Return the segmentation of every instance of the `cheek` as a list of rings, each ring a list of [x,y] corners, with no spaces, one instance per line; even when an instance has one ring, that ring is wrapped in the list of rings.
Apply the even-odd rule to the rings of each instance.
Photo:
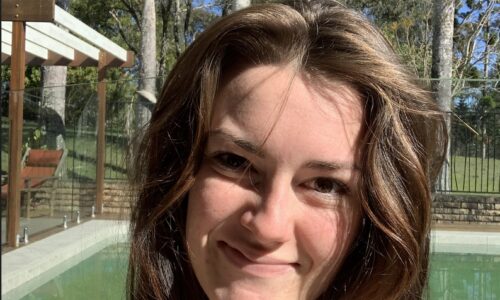
[[[307,252],[312,256],[314,272],[331,274],[332,277],[346,255],[358,231],[358,224],[360,219],[358,210],[350,206],[343,206],[328,210],[324,210],[309,214],[307,220],[303,220],[304,230],[302,234],[304,240],[301,244],[304,248],[303,250]]]
[[[203,167],[197,175],[195,183],[189,193],[187,220],[187,238],[189,243],[195,242],[194,239],[198,240],[202,239],[206,242],[207,235],[212,231],[228,220],[241,206],[243,196],[239,188],[222,178],[217,176],[207,167]]]

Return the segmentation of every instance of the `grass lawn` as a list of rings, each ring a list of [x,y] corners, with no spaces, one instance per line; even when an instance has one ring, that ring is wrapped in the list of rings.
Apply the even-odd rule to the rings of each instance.
[[[66,129],[65,143],[68,150],[68,155],[66,159],[67,178],[77,178],[83,181],[95,181],[96,173],[96,148],[97,138],[94,131],[75,132],[70,129]],[[126,178],[126,170],[124,162],[126,150],[126,140],[115,135],[108,134],[106,137],[106,149],[105,178],[114,179],[122,179]],[[1,169],[4,173],[8,171],[8,153],[9,149],[8,138],[9,134],[8,129],[8,118],[2,118],[2,122]],[[27,121],[23,127],[23,143],[27,141],[36,127],[36,123]]]
[[[475,157],[453,156],[451,160],[451,182],[452,190],[458,192],[468,192],[491,193],[493,192],[500,193],[500,159],[487,158],[483,160],[481,157]]]
[[[451,160],[451,176],[450,176],[452,191],[459,193],[500,193],[500,159],[482,159],[478,157],[453,156]],[[72,178],[76,178],[83,181],[94,181],[96,174],[96,145],[97,139],[94,130],[76,132],[71,129],[66,129],[66,136],[65,140],[68,151],[68,156],[66,160],[67,172],[67,177]],[[106,151],[105,178],[110,179],[126,179],[126,166],[125,162],[126,154],[126,139],[117,134],[106,133]],[[2,163],[1,168],[3,172],[7,172],[8,168],[8,118],[2,118],[2,133],[1,157]],[[27,141],[29,137],[38,124],[28,121],[24,123],[23,137],[23,141]]]

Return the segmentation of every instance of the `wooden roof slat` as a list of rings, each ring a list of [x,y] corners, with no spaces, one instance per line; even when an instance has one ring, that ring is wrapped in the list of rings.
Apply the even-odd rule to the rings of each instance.
[[[37,44],[33,43],[30,41],[26,40],[26,45],[25,43],[26,51],[27,53],[31,54],[40,58],[40,59],[47,60],[48,58],[48,50],[45,48]],[[8,54],[10,57],[11,53],[12,33],[2,28],[2,53],[7,54]]]
[[[98,62],[99,56],[99,49],[87,43],[66,31],[55,25],[51,23],[37,22],[27,22],[27,26],[32,28],[44,34],[52,37],[62,43],[70,47],[84,55]]]
[[[70,47],[69,47],[62,43],[32,28],[27,26],[26,29],[26,41],[29,41],[39,45],[49,50],[67,58],[67,59],[72,60],[74,59],[74,50]]]
[[[70,61],[74,59],[74,50],[71,48],[47,35],[44,34],[30,27],[26,26],[26,42],[31,42],[45,48],[66,58]],[[2,21],[2,29],[12,33],[12,22]]]
[[[4,42],[2,38],[1,44],[1,53],[3,54],[7,54],[5,55],[11,56],[11,45]],[[2,31],[2,37],[4,33]]]
[[[56,5],[55,8],[55,23],[59,24],[65,27],[73,33],[78,35],[80,38],[84,39],[88,42],[98,47],[102,50],[110,54],[124,62],[128,61],[127,60],[127,51],[119,46],[115,43],[90,27]]]
[[[79,66],[97,66],[102,53],[106,53],[106,61],[101,63],[110,67],[131,67],[134,62],[134,56],[132,52],[124,49],[106,37],[82,22],[56,5],[53,5],[54,17],[45,21],[36,21],[32,22],[29,18],[26,19],[24,28],[25,36],[25,47],[26,63],[30,65],[56,65]],[[2,64],[10,64],[13,22],[9,21],[1,21],[2,35]],[[28,0],[31,1],[46,1],[44,0]],[[24,3],[21,3],[28,6],[28,2]],[[2,9],[5,5],[2,1]],[[2,19],[6,20],[3,14]]]

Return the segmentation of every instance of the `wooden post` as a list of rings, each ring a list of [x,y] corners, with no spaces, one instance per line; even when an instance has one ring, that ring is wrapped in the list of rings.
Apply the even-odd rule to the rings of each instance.
[[[11,67],[11,75],[9,99],[9,120],[10,124],[9,135],[9,174],[8,197],[7,234],[8,245],[12,247],[16,246],[16,236],[19,230],[20,222],[20,201],[21,171],[21,160],[23,116],[23,99],[25,76],[25,22],[19,21],[14,21],[12,25],[12,44]]]
[[[96,213],[102,214],[103,210],[104,181],[105,153],[105,126],[106,104],[106,81],[105,77],[107,68],[107,53],[101,50],[100,52],[98,66],[98,84],[97,88],[98,96],[98,100],[97,141],[97,157],[96,180]]]
[[[25,181],[27,181],[25,188],[27,188],[26,193],[26,197],[25,201],[26,209],[25,218],[28,219],[30,218],[30,209],[32,193],[31,190],[31,184],[32,186],[31,178],[29,178]],[[22,198],[22,193],[21,195],[21,200]]]

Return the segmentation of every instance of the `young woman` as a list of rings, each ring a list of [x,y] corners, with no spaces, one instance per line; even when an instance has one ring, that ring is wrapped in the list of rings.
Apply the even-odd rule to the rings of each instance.
[[[221,19],[199,36],[178,61],[165,83],[138,153],[135,182],[140,192],[133,211],[129,279],[129,298],[141,299],[420,299],[426,284],[429,244],[431,185],[436,178],[447,140],[444,118],[428,94],[405,69],[383,36],[361,15],[329,1],[311,1],[292,5],[268,4],[241,10]]]

